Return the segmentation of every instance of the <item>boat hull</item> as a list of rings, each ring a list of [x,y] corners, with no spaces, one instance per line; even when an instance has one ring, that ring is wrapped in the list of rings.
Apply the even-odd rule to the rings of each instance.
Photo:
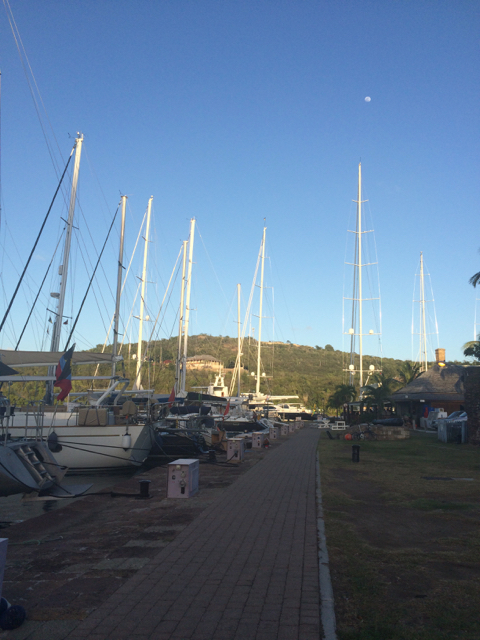
[[[69,473],[100,471],[113,471],[132,466],[140,466],[148,456],[153,444],[153,432],[150,425],[139,424],[90,425],[62,424],[61,417],[57,415],[53,424],[49,429],[45,427],[43,431],[42,441],[48,442],[50,437],[50,447],[54,454],[58,464],[68,467]],[[25,436],[25,426],[8,426],[8,431],[12,438],[20,438]],[[17,424],[19,416],[15,416]],[[124,438],[127,434],[131,438]]]
[[[4,497],[21,493],[30,493],[36,491],[47,491],[54,485],[58,486],[65,474],[65,470],[60,467],[57,461],[48,449],[45,443],[37,441],[23,441],[17,442],[10,442],[0,445],[0,496]],[[26,446],[36,462],[29,462],[25,458],[29,456],[23,455],[23,460],[21,454]],[[39,472],[40,466],[47,477],[43,478]]]

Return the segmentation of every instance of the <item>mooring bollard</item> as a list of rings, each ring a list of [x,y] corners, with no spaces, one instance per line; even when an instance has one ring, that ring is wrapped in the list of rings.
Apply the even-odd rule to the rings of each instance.
[[[140,489],[140,497],[143,498],[148,498],[150,497],[149,492],[149,485],[151,481],[149,480],[141,479],[140,481],[139,479]]]
[[[360,445],[352,445],[352,461],[355,462],[359,462]]]

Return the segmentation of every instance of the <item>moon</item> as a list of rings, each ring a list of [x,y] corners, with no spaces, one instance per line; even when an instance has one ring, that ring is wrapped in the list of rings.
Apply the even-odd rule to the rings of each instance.
[[[365,96],[365,102],[367,102],[367,103],[371,101],[371,97],[367,96],[366,98]]]

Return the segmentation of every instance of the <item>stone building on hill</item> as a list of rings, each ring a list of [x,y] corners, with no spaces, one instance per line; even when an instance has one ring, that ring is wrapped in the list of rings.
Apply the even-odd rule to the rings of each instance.
[[[196,369],[194,370],[205,369],[219,371],[222,367],[222,363],[211,355],[196,355],[187,358],[186,363],[187,370]]]

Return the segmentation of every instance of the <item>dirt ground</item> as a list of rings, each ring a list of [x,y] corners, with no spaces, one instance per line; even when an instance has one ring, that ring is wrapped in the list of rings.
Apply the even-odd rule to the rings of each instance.
[[[241,465],[214,465],[205,463],[200,465],[200,491],[193,499],[166,499],[166,467],[155,467],[120,482],[114,478],[115,486],[101,491],[102,495],[92,495],[77,499],[67,506],[3,529],[1,534],[9,539],[3,594],[13,604],[21,605],[27,610],[28,621],[66,620],[81,620],[109,596],[172,540],[228,486],[266,455],[268,450],[250,450]],[[150,479],[150,499],[138,499],[140,479]],[[111,497],[111,491],[132,495]]]
[[[475,640],[480,638],[478,607],[480,600],[480,494],[480,452],[473,447],[441,444],[431,437],[414,435],[410,440],[362,443],[359,464],[351,461],[351,445],[343,441],[320,440],[322,486],[339,640],[397,640],[436,640],[460,638]]]

